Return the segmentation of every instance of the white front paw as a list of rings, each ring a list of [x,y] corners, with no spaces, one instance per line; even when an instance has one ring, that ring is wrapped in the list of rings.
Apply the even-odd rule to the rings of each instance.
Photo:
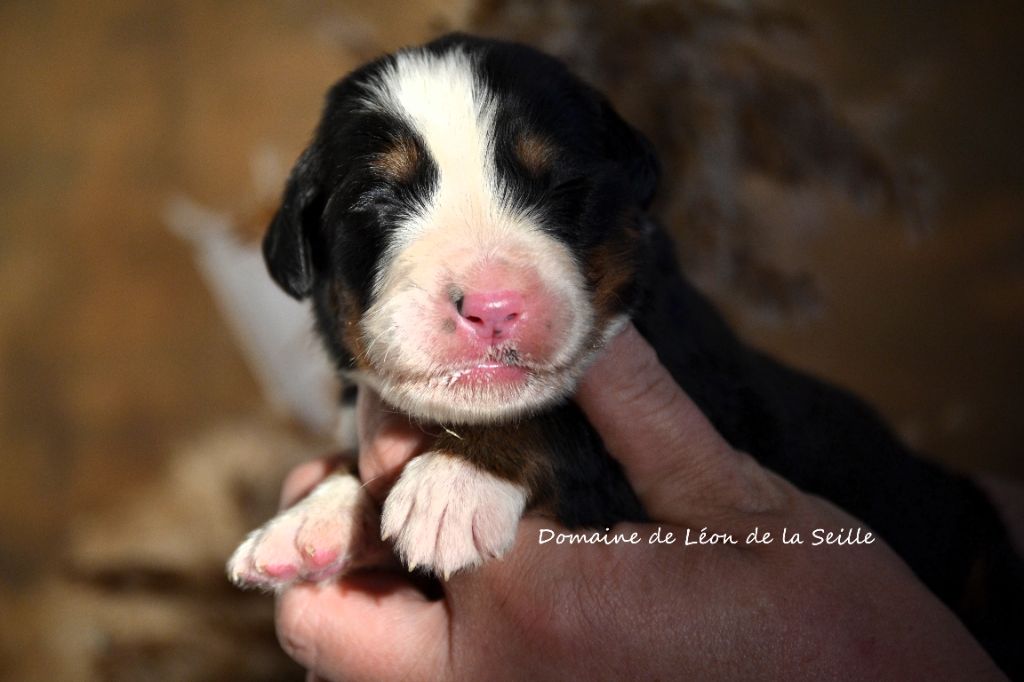
[[[350,474],[336,473],[325,479],[306,497],[290,508],[283,511],[260,528],[252,532],[233,554],[227,565],[228,576],[238,587],[260,587],[266,589],[280,589],[297,580],[323,581],[347,570],[358,556],[376,541],[373,531],[377,522],[375,506],[363,489],[360,481]]]
[[[489,558],[502,556],[514,543],[517,528],[527,500],[527,492],[522,486],[497,477],[460,458],[434,452],[422,455],[409,462],[385,501],[382,519],[382,538],[393,539],[396,550],[411,570],[420,565],[446,578],[456,571],[477,565]]]

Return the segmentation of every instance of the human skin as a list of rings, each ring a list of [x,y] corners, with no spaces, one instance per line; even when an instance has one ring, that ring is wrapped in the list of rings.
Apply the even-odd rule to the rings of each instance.
[[[615,533],[639,533],[641,544],[593,545],[538,543],[540,529],[567,532],[552,519],[530,515],[522,521],[515,547],[505,558],[457,575],[443,584],[443,598],[430,600],[396,564],[321,585],[299,584],[278,598],[277,625],[281,646],[315,678],[355,680],[544,679],[579,677],[586,679],[1006,679],[954,616],[918,582],[907,566],[879,539],[870,544],[810,546],[812,529],[868,528],[821,498],[807,495],[726,443],[660,364],[653,350],[631,325],[612,342],[583,379],[576,400],[617,459],[654,523],[616,525]],[[359,401],[360,475],[380,500],[406,461],[426,448],[429,437],[404,416],[389,411],[372,394]],[[322,460],[298,468],[285,483],[282,502],[291,504],[328,472],[330,464]],[[692,545],[647,543],[657,529],[681,539],[688,529],[733,534],[739,544]],[[803,534],[804,545],[783,545],[780,538],[783,527]],[[775,537],[771,544],[745,544],[754,527]]]

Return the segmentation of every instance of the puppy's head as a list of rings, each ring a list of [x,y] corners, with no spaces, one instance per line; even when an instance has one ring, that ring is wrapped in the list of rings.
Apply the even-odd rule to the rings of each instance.
[[[447,422],[484,422],[519,416],[568,396],[593,352],[621,325],[636,295],[636,277],[643,245],[642,212],[653,196],[658,165],[643,137],[621,120],[603,97],[571,75],[560,62],[526,47],[456,35],[381,59],[356,71],[332,89],[316,136],[293,170],[281,206],[263,243],[270,274],[294,298],[313,297],[320,332],[343,368],[358,370],[389,402],[416,416]]]

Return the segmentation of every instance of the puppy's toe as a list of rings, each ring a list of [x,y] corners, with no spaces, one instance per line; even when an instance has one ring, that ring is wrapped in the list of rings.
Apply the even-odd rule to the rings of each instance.
[[[326,479],[298,504],[282,512],[262,527],[250,534],[234,553],[227,565],[228,577],[239,587],[257,587],[265,589],[279,589],[297,580],[321,581],[337,575],[349,568],[360,553],[365,552],[375,539],[370,529],[376,526],[375,507],[356,478],[348,474],[335,474]]]
[[[382,538],[393,540],[398,553],[410,568],[423,567],[446,578],[457,571],[477,565],[490,558],[502,556],[514,543],[518,523],[526,504],[527,492],[522,486],[497,477],[460,458],[438,453],[427,453],[411,461],[386,499],[382,520]]]

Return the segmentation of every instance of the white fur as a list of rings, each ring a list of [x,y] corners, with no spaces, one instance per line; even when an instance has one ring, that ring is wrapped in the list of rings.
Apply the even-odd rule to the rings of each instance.
[[[373,95],[363,105],[401,117],[416,131],[439,170],[439,185],[422,210],[396,227],[373,284],[373,303],[360,322],[371,364],[380,376],[377,384],[386,400],[415,415],[438,420],[484,420],[535,410],[564,397],[572,389],[574,367],[588,350],[584,346],[592,331],[593,317],[579,264],[566,246],[543,232],[537,216],[504,202],[493,156],[495,97],[475,73],[472,55],[457,49],[439,56],[419,51],[400,53],[370,86]],[[515,394],[479,392],[454,398],[432,352],[441,322],[432,312],[449,283],[456,282],[481,261],[496,260],[535,271],[552,300],[559,302],[565,328],[556,352],[549,357],[528,359],[539,376],[526,389]]]
[[[228,560],[227,571],[232,582],[241,587],[261,587],[267,589],[280,589],[297,580],[322,580],[334,577],[352,567],[354,562],[364,557],[375,542],[371,532],[378,522],[374,503],[365,492],[359,480],[349,473],[335,473],[326,478],[307,496],[290,508],[283,511],[248,536]],[[278,575],[267,569],[274,567],[291,568],[287,573]],[[319,563],[314,560],[317,555],[334,557],[329,561]]]
[[[472,57],[463,51],[455,50],[439,56],[420,51],[399,53],[391,67],[384,70],[375,84],[380,106],[407,121],[420,136],[440,171],[441,184],[428,213],[400,226],[391,245],[392,255],[399,252],[425,231],[448,224],[438,222],[438,218],[446,218],[467,225],[489,215],[495,218],[500,208],[495,194],[497,186],[490,153],[495,105],[494,98],[476,76]]]
[[[446,578],[459,570],[475,566],[490,558],[501,557],[513,546],[519,521],[527,502],[527,492],[523,487],[488,473],[462,459],[435,452],[422,455],[409,462],[386,500],[382,517],[382,538],[394,540],[395,547],[410,569],[422,566]]]

